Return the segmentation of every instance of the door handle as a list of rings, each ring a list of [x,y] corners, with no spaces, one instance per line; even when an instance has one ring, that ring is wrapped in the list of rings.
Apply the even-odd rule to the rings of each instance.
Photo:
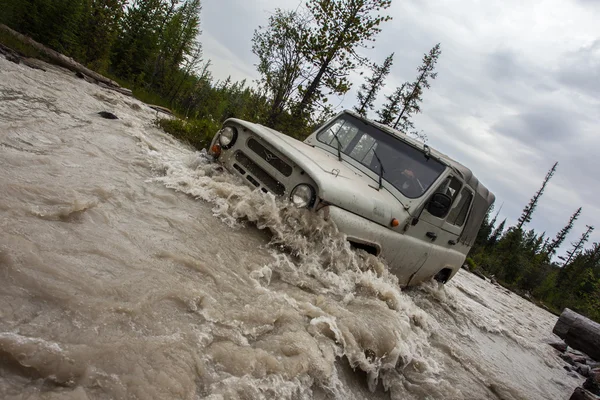
[[[426,236],[429,238],[433,241],[435,241],[437,238],[437,234],[434,232],[428,232],[427,231]]]
[[[455,245],[458,243],[454,240],[449,240],[448,243],[450,245]]]

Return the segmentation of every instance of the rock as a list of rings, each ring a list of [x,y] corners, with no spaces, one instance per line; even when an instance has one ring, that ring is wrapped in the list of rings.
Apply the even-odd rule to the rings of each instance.
[[[599,398],[598,397],[586,390],[580,387],[576,388],[569,400],[596,400]]]
[[[565,353],[560,355],[560,358],[566,362],[571,365],[574,365],[575,363],[574,359],[573,361],[573,356],[572,356],[569,354]]]
[[[589,376],[583,384],[583,388],[596,395],[600,395],[600,373],[594,373]]]
[[[585,377],[589,377],[591,374],[591,368],[587,365],[580,364],[576,364],[576,371],[581,375]]]
[[[139,104],[135,103],[127,103],[131,109],[136,110],[134,111],[139,111],[141,110],[141,106]]]
[[[97,82],[96,80],[79,71],[74,74],[79,78],[82,79],[89,83],[96,84]]]
[[[549,343],[550,346],[561,352],[565,352],[567,349],[567,344],[561,341],[562,342],[557,342]]]
[[[102,111],[98,113],[102,118],[109,119],[118,119],[118,117],[114,114],[106,111]]]
[[[563,367],[567,372],[571,372],[572,371],[572,367],[568,365],[564,365]]]

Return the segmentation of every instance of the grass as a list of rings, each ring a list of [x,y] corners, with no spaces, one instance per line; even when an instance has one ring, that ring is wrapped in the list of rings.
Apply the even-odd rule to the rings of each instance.
[[[214,135],[220,128],[220,123],[204,119],[202,120],[190,120],[186,121],[179,119],[159,119],[156,124],[166,132],[200,150],[208,147]]]

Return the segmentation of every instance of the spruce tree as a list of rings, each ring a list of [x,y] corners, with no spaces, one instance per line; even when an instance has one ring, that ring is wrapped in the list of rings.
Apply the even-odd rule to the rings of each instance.
[[[490,237],[488,243],[489,246],[492,247],[496,244],[502,235],[505,227],[506,222],[505,218],[493,232]]]
[[[566,237],[573,227],[574,222],[577,220],[581,213],[582,209],[580,206],[570,218],[566,226],[561,229],[557,234],[554,240],[551,241],[545,249],[549,256],[552,256],[564,241]]]
[[[570,251],[567,252],[567,258],[564,263],[563,267],[568,265],[574,257],[575,257],[582,251],[583,247],[588,240],[591,233],[594,229],[594,227],[586,224],[586,230],[577,242],[573,242],[571,243],[573,247]]]
[[[377,114],[379,118],[378,121],[382,124],[389,126],[393,123],[395,117],[399,111],[402,103],[403,92],[406,86],[406,82],[399,87],[390,95],[385,97],[388,101],[383,105],[382,109],[377,111]]]
[[[417,68],[419,75],[415,81],[406,85],[407,90],[403,93],[402,108],[393,126],[394,129],[398,129],[406,133],[413,133],[414,125],[410,118],[421,112],[420,103],[422,103],[422,98],[423,90],[430,88],[429,78],[433,80],[437,77],[437,73],[433,72],[436,64],[441,53],[440,43],[437,43],[430,51],[424,55],[422,65]]]
[[[521,216],[518,221],[517,229],[522,229],[523,225],[531,221],[532,214],[536,207],[538,202],[544,191],[550,179],[551,179],[555,172],[558,162],[555,163],[545,176],[543,183],[541,187],[532,198],[529,203],[524,209]]]
[[[367,82],[362,84],[357,94],[358,102],[354,109],[358,114],[366,118],[368,111],[373,109],[373,104],[380,89],[384,86],[385,82],[384,81],[390,71],[393,61],[394,53],[393,53],[387,57],[382,65],[373,65],[373,75],[365,80]]]

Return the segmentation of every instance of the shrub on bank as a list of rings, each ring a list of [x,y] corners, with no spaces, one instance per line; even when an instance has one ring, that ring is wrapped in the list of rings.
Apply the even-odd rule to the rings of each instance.
[[[172,119],[166,118],[164,119],[158,119],[157,124],[160,127],[166,132],[187,143],[199,150],[207,148],[216,132],[220,129],[221,125],[217,122],[206,119],[191,120],[187,121],[179,119]]]

